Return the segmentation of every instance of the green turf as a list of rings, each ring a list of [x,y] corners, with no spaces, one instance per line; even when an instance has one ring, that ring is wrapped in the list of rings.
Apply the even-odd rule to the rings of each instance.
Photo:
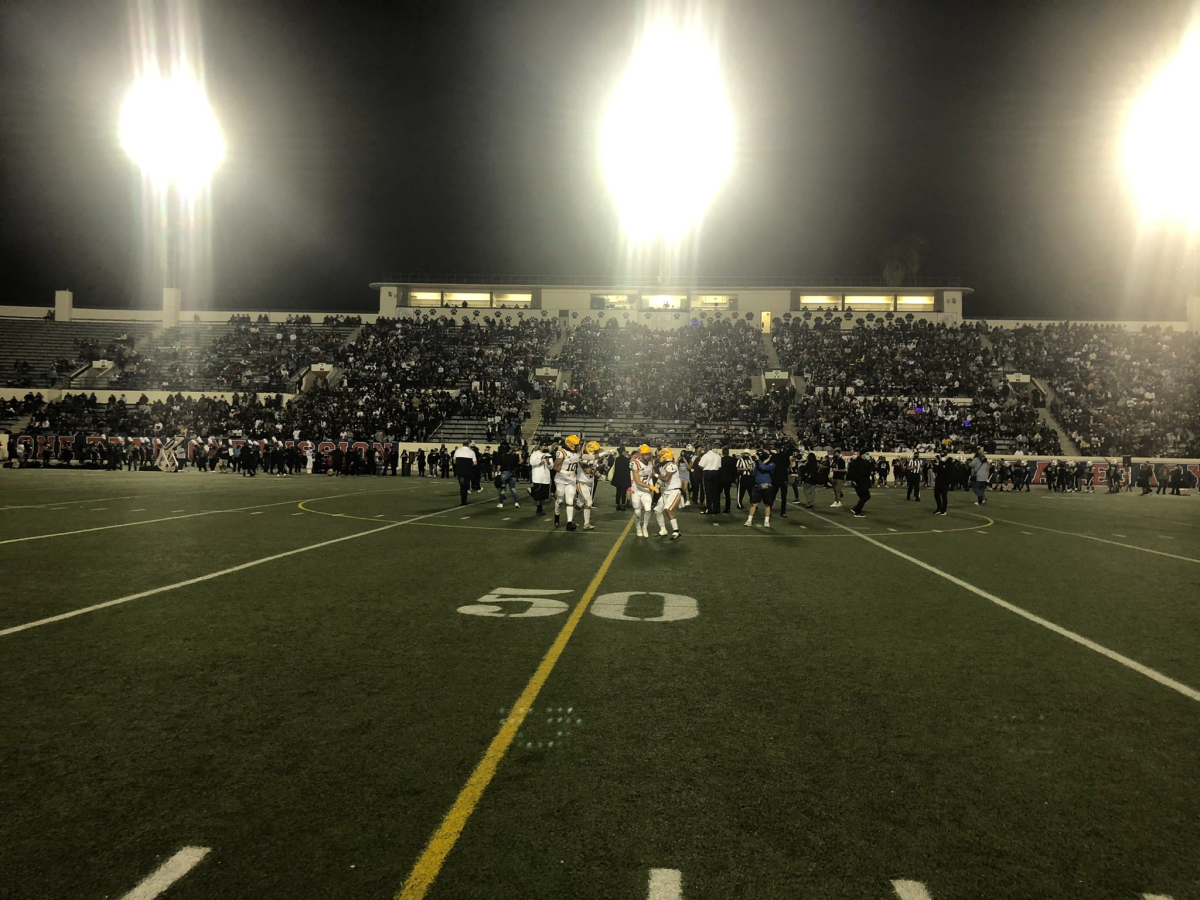
[[[892,490],[876,491],[865,521],[821,502],[814,514],[794,506],[766,532],[684,511],[681,542],[625,537],[597,593],[634,592],[629,614],[656,617],[663,592],[697,598],[699,616],[669,623],[584,616],[430,892],[430,898],[646,898],[649,868],[681,869],[685,898],[888,898],[892,878],[923,881],[933,898],[1137,898],[1144,892],[1200,900],[1200,703],[837,528],[842,523],[1183,683],[1200,689],[1200,506],[1196,498],[1045,494],[992,495],[982,511],[955,492],[946,518]],[[604,497],[595,532],[567,534],[521,509],[496,510],[489,491],[460,511],[453,481],[3,472],[0,482],[0,541],[86,529],[105,530],[1,544],[0,630],[408,519],[423,519],[94,612],[0,637],[0,849],[0,898],[119,898],[182,846],[212,847],[211,855],[165,893],[168,898],[392,898],[568,617],[480,617],[455,612],[497,587],[571,590],[557,598],[576,605],[627,522]]]

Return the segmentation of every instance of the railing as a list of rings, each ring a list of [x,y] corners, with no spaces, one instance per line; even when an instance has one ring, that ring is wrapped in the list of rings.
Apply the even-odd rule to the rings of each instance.
[[[893,284],[881,276],[848,275],[824,276],[706,276],[694,275],[668,276],[663,279],[651,274],[622,277],[607,276],[585,277],[534,275],[423,273],[384,273],[380,283],[419,285],[475,285],[553,287],[625,287],[764,288],[819,287],[875,288],[962,287],[958,276],[923,276],[906,279],[901,284]]]

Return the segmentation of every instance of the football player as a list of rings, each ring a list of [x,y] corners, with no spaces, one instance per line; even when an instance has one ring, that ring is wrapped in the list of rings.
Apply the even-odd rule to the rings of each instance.
[[[574,515],[574,504],[577,486],[577,477],[580,461],[579,453],[580,439],[575,435],[570,435],[565,438],[561,447],[556,450],[553,468],[555,480],[554,524],[557,528],[560,524],[560,506],[565,504],[566,530],[575,532]]]
[[[676,517],[676,509],[681,501],[682,491],[682,484],[679,472],[679,466],[675,461],[673,452],[667,447],[660,451],[658,458],[659,463],[657,477],[658,487],[661,492],[661,501],[655,511],[660,528],[659,535],[665,537],[668,533],[664,519],[664,511],[669,518],[671,526],[670,539],[677,540],[680,536],[678,521]]]
[[[658,489],[654,479],[654,467],[651,447],[643,443],[632,455],[630,468],[632,485],[632,505],[635,521],[635,526],[638,537],[648,538],[650,517],[654,494]]]
[[[584,453],[581,457],[576,476],[576,491],[575,504],[583,510],[583,531],[595,530],[591,520],[591,514],[594,507],[593,499],[594,481],[597,473],[598,457],[600,446],[596,441],[589,441],[584,448]]]

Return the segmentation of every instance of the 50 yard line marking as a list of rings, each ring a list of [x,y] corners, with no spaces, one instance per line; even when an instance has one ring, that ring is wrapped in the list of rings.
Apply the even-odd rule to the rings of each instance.
[[[422,900],[438,875],[445,861],[514,739],[524,720],[591,602],[633,524],[630,518],[586,589],[579,603],[572,612],[514,705],[514,714],[510,715],[497,733],[441,823],[422,852],[404,885],[396,896],[396,900]]]

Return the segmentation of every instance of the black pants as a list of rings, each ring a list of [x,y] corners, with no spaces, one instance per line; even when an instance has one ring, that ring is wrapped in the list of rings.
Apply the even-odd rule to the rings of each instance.
[[[855,491],[858,497],[858,503],[853,507],[853,511],[861,514],[866,503],[870,500],[870,494],[869,483],[865,482],[861,484],[857,483],[853,485]]]
[[[703,476],[704,494],[709,514],[716,514],[720,513],[720,475],[719,471],[709,471],[705,470]]]
[[[460,488],[460,497],[461,505],[466,505],[469,491],[470,490],[472,481],[471,476],[459,476],[458,480]]]
[[[724,498],[724,513],[730,513],[731,505],[731,493],[732,483],[723,483],[721,488]]]
[[[786,481],[779,483],[773,483],[773,490],[776,496],[780,497],[780,513],[785,516],[786,512],[788,491],[788,486]]]
[[[915,498],[918,502],[920,499],[920,491],[921,487],[920,476],[911,474],[907,476],[907,487],[906,500]]]
[[[739,478],[738,504],[741,508],[744,504],[744,500],[750,492],[753,486],[754,482],[753,476],[744,475]]]
[[[935,481],[934,494],[937,512],[946,512],[948,500],[948,485],[938,485]]]

